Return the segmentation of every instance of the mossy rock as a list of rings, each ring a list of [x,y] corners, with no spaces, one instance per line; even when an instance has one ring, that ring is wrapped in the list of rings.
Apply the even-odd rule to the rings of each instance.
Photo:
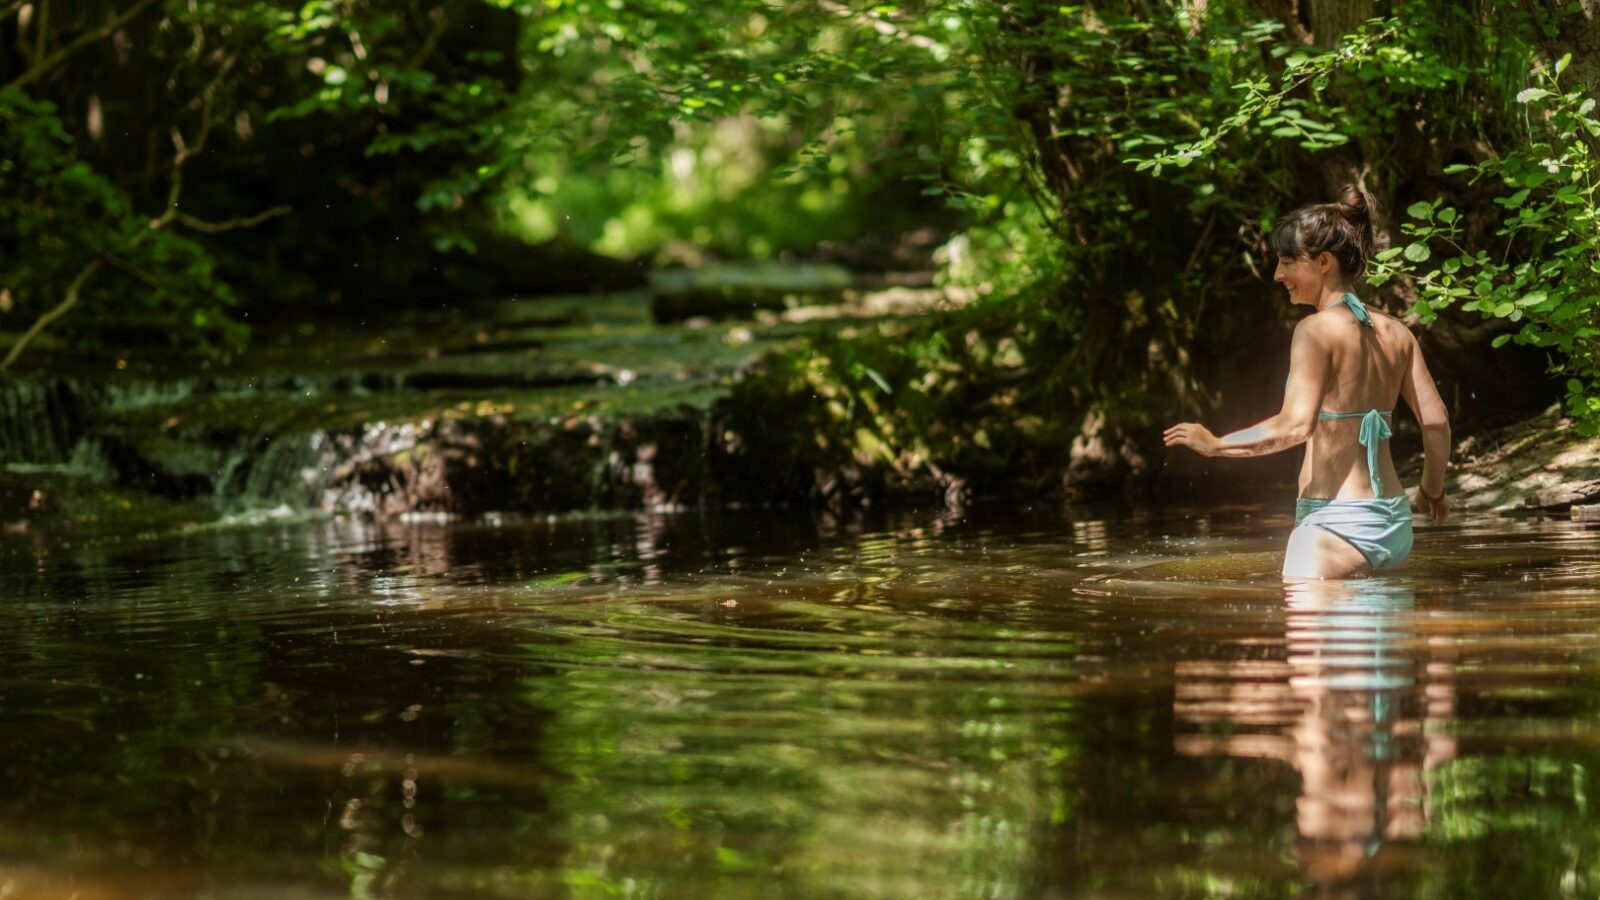
[[[716,319],[752,318],[760,311],[776,312],[807,305],[839,304],[845,300],[844,292],[855,283],[855,276],[841,267],[822,264],[798,264],[747,263],[718,265],[660,271],[652,275],[652,314],[657,322],[666,323],[697,317]]]
[[[729,285],[688,289],[666,293],[657,293],[653,298],[651,312],[658,323],[669,323],[700,317],[716,320],[743,319],[753,318],[763,311],[776,313],[806,305],[835,304],[842,302],[842,294],[798,293],[779,289]]]

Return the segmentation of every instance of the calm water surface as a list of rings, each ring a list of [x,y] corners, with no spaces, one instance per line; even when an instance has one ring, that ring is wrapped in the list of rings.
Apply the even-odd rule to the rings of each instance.
[[[0,549],[0,897],[1271,897],[1595,897],[1600,886],[1600,645],[1600,533],[1564,523],[1482,518],[1419,533],[1414,568],[1402,577],[1285,593],[1275,576],[1286,516],[1242,507],[1201,516],[1051,509],[884,515],[842,525],[799,514],[712,514],[490,525],[303,524],[114,543],[11,534]]]

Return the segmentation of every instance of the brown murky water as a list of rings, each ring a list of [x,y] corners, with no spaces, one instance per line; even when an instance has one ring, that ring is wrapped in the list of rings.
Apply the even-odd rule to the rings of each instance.
[[[58,537],[7,536],[0,545],[0,897],[1282,897],[1589,897],[1600,888],[1600,645],[1600,534],[1564,523],[1484,518],[1419,533],[1414,567],[1402,576],[1285,593],[1274,576],[1287,515],[1244,508],[1198,515],[1047,509],[892,515],[841,526],[798,514],[730,513],[487,525],[302,524],[73,547]]]

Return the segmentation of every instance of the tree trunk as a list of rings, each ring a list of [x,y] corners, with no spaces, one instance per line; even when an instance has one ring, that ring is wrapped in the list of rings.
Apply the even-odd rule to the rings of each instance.
[[[1306,0],[1306,8],[1309,12],[1312,38],[1317,47],[1327,49],[1336,46],[1342,37],[1360,29],[1361,24],[1374,15],[1372,0]]]
[[[1600,96],[1600,0],[1580,0],[1577,11],[1569,13],[1556,13],[1556,35],[1544,41],[1544,50],[1552,63],[1568,53],[1573,56],[1562,77],[1565,85],[1579,84],[1589,96]]]
[[[1421,137],[1414,132],[1403,132],[1392,137],[1396,144],[1386,152],[1372,146],[1370,140],[1353,141],[1342,147],[1312,155],[1307,161],[1316,174],[1324,199],[1334,199],[1345,185],[1355,185],[1363,194],[1368,204],[1374,252],[1393,246],[1398,238],[1394,209],[1402,190],[1402,175],[1393,165],[1404,166],[1422,150],[1416,144]],[[1331,50],[1346,36],[1359,30],[1363,23],[1375,15],[1373,0],[1302,0],[1301,14],[1307,16],[1312,43],[1320,49]],[[1405,278],[1392,283],[1391,290],[1398,300],[1397,307],[1408,307],[1417,300],[1414,288]],[[1390,159],[1392,166],[1374,166],[1374,160]],[[1342,101],[1335,86],[1332,94]]]

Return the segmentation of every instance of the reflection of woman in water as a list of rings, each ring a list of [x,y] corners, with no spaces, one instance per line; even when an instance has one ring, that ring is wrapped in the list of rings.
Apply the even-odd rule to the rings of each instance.
[[[1290,537],[1283,569],[1284,578],[1350,578],[1400,566],[1412,546],[1411,510],[1387,445],[1396,396],[1403,396],[1421,423],[1425,458],[1418,504],[1438,524],[1449,514],[1443,479],[1451,439],[1446,411],[1413,334],[1398,320],[1367,308],[1351,289],[1367,265],[1367,208],[1361,193],[1348,187],[1339,202],[1302,207],[1283,217],[1270,238],[1278,257],[1275,280],[1286,286],[1290,301],[1316,310],[1296,326],[1291,346],[1289,377],[1281,412],[1253,426],[1219,438],[1199,423],[1181,423],[1164,432],[1167,446],[1186,446],[1206,456],[1249,457],[1278,452],[1305,443],[1306,451],[1300,474],[1295,528]]]
[[[1281,660],[1247,653],[1178,661],[1174,668],[1174,751],[1185,756],[1249,761],[1274,760],[1292,767],[1301,779],[1293,810],[1280,824],[1294,826],[1293,854],[1301,867],[1305,895],[1328,898],[1399,894],[1394,876],[1421,873],[1430,862],[1417,853],[1432,823],[1436,769],[1457,756],[1457,744],[1444,725],[1456,719],[1455,645],[1448,637],[1425,634],[1429,613],[1419,610],[1414,588],[1404,580],[1367,580],[1300,580],[1285,586]],[[1281,807],[1260,801],[1238,803],[1256,813]],[[1266,829],[1278,834],[1278,823],[1268,816]],[[1244,777],[1230,767],[1230,778]]]
[[[1326,888],[1358,882],[1385,844],[1412,842],[1424,836],[1429,815],[1430,771],[1455,756],[1455,742],[1436,725],[1455,714],[1450,664],[1428,648],[1415,631],[1414,593],[1404,584],[1375,582],[1356,585],[1312,582],[1289,585],[1287,627],[1291,690],[1302,711],[1289,730],[1294,742],[1291,762],[1302,776],[1302,789],[1296,803],[1297,853],[1309,882]]]

